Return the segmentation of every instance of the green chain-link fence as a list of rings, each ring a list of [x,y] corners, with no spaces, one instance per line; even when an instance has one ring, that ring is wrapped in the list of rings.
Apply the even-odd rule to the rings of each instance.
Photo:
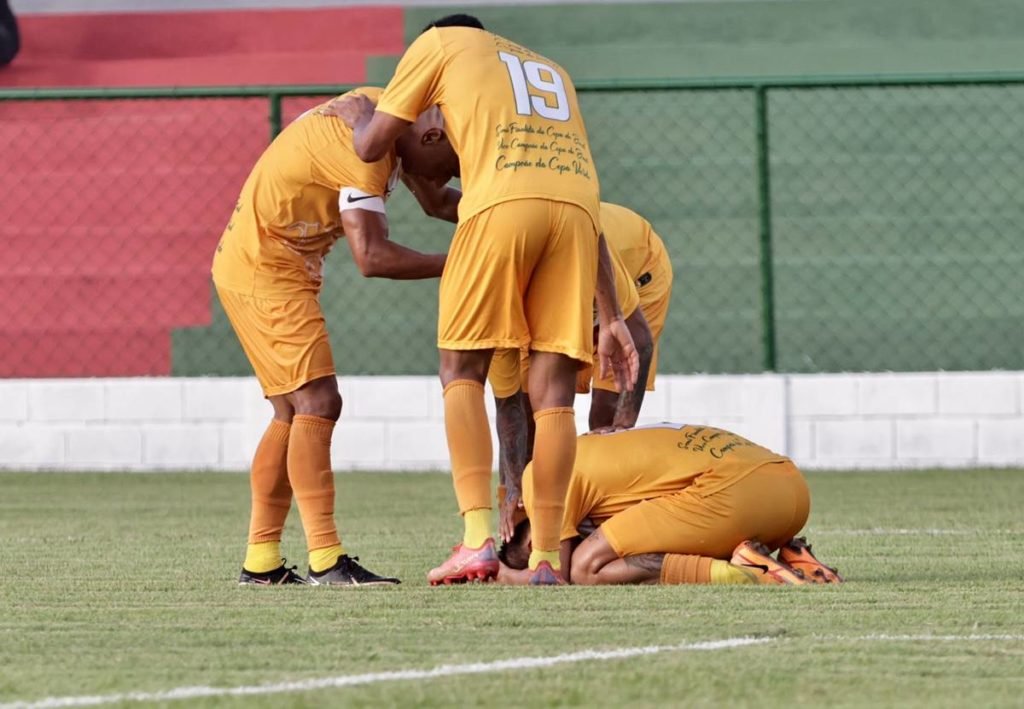
[[[674,296],[662,343],[661,372],[1024,369],[1024,99],[1024,75],[583,84],[579,92],[605,199],[626,205],[650,219],[668,246],[676,273]],[[0,91],[0,376],[187,374],[248,374],[249,368],[209,287],[208,262],[242,183],[271,133],[342,86],[290,88]],[[432,373],[435,369],[436,283],[400,283],[362,279],[340,242],[327,260],[323,301],[341,373]],[[453,227],[426,218],[401,189],[388,206],[393,238],[422,250],[445,250]]]

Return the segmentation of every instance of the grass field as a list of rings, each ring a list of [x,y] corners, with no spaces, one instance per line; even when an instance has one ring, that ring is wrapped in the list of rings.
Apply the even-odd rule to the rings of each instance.
[[[224,688],[335,678],[338,686],[273,694],[191,697],[189,706],[575,705],[580,706],[1019,706],[1024,688],[1024,520],[1024,470],[955,472],[812,474],[813,510],[808,532],[822,558],[838,565],[850,581],[842,587],[784,588],[663,587],[524,589],[479,586],[432,589],[422,579],[427,569],[442,558],[459,527],[446,475],[339,475],[339,516],[346,545],[372,569],[400,575],[406,583],[395,589],[238,588],[234,583],[243,549],[248,502],[245,476],[225,474],[0,474],[0,709],[28,705],[44,698],[112,695],[129,692],[157,693],[199,685]],[[593,657],[532,669],[465,666],[470,663],[554,656],[580,651],[680,645],[678,649],[616,659]],[[300,529],[294,519],[286,532],[285,553],[304,567]],[[378,675],[353,681],[353,675],[433,668],[454,665],[433,678]],[[698,641],[734,641],[713,649],[686,648]],[[762,643],[742,646],[736,639],[754,637]]]

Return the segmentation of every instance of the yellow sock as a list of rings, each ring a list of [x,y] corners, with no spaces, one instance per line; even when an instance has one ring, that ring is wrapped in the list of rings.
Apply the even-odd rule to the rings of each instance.
[[[554,570],[560,570],[560,553],[558,550],[552,551],[545,551],[532,549],[529,559],[529,568],[532,570],[536,569],[539,564],[544,561],[548,562]]]
[[[331,546],[309,551],[309,566],[312,571],[319,573],[333,567],[336,563],[339,557],[345,554],[344,547],[340,544],[336,544]]]
[[[711,578],[710,583],[724,585],[749,584],[757,584],[758,580],[755,573],[751,570],[742,568],[722,560],[716,559],[711,562],[710,573]]]
[[[245,559],[243,566],[246,570],[255,573],[265,573],[276,569],[282,565],[282,560],[279,541],[268,541],[248,545]]]
[[[534,414],[536,429],[532,464],[533,482],[533,494],[532,507],[528,511],[532,527],[532,542],[535,549],[554,550],[554,560],[551,565],[556,569],[566,495],[573,470],[577,442],[574,412],[571,406],[545,409]]]
[[[470,548],[480,548],[491,535],[491,508],[479,508],[466,511],[463,516],[465,527],[463,545]]]
[[[464,513],[476,509],[491,508],[492,457],[492,447],[489,418],[486,411],[483,384],[468,380],[455,380],[444,388],[445,426],[451,463],[453,483],[460,511]]]

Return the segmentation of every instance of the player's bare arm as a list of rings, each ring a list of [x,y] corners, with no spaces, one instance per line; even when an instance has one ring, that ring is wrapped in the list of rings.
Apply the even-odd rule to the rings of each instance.
[[[389,240],[387,217],[382,213],[361,209],[349,209],[341,213],[343,229],[355,263],[364,277],[371,277],[404,280],[424,279],[440,277],[445,265],[446,254],[425,254]]]
[[[337,102],[336,113],[353,131],[353,146],[358,157],[366,163],[375,162],[383,158],[392,147],[399,136],[407,129],[411,122],[396,117],[389,114],[376,111],[373,102],[368,98],[359,94],[350,94]]]
[[[603,232],[599,237],[598,265],[596,291],[599,325],[598,345],[599,371],[602,378],[612,373],[620,391],[632,391],[637,380],[639,367],[639,356],[628,328],[625,323],[618,301],[615,285],[615,279],[611,258]]]
[[[453,223],[458,223],[458,205],[461,200],[462,192],[443,183],[423,177],[404,173],[401,178],[403,182],[416,199],[423,211],[428,216]]]
[[[592,394],[592,403],[589,420],[591,431],[618,430],[635,427],[643,402],[646,388],[644,384],[647,380],[654,352],[654,341],[651,331],[641,310],[637,308],[625,321],[632,337],[639,357],[637,384],[632,390],[618,393],[595,388]]]

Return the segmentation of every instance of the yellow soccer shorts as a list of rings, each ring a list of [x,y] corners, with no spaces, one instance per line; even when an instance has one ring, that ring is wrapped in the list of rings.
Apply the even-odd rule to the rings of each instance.
[[[574,204],[534,198],[501,202],[458,224],[440,285],[438,328],[438,347],[446,350],[523,349],[560,353],[585,363],[592,362],[592,306],[596,281],[598,233],[593,220],[584,209]]]
[[[748,539],[760,541],[774,550],[796,535],[808,520],[810,502],[809,491],[803,476],[791,461],[764,464],[732,484],[722,488],[722,480],[711,474],[698,478],[694,484],[677,493],[642,501],[605,521],[600,528],[614,550],[621,556],[649,553],[677,553],[729,559],[736,546]]]
[[[310,297],[287,299],[270,299],[251,296],[217,287],[218,295],[230,322],[267,398],[292,392],[311,381],[336,374],[325,322],[318,299]]]
[[[655,388],[660,338],[666,321],[672,294],[673,275],[670,263],[659,263],[648,272],[643,274],[637,279],[639,298],[639,307],[650,328],[654,347],[645,389],[652,392]],[[577,393],[589,393],[592,382],[593,388],[614,392],[618,390],[612,377],[600,378],[594,368],[584,368],[579,372],[577,380]],[[663,260],[668,261],[667,253]]]

